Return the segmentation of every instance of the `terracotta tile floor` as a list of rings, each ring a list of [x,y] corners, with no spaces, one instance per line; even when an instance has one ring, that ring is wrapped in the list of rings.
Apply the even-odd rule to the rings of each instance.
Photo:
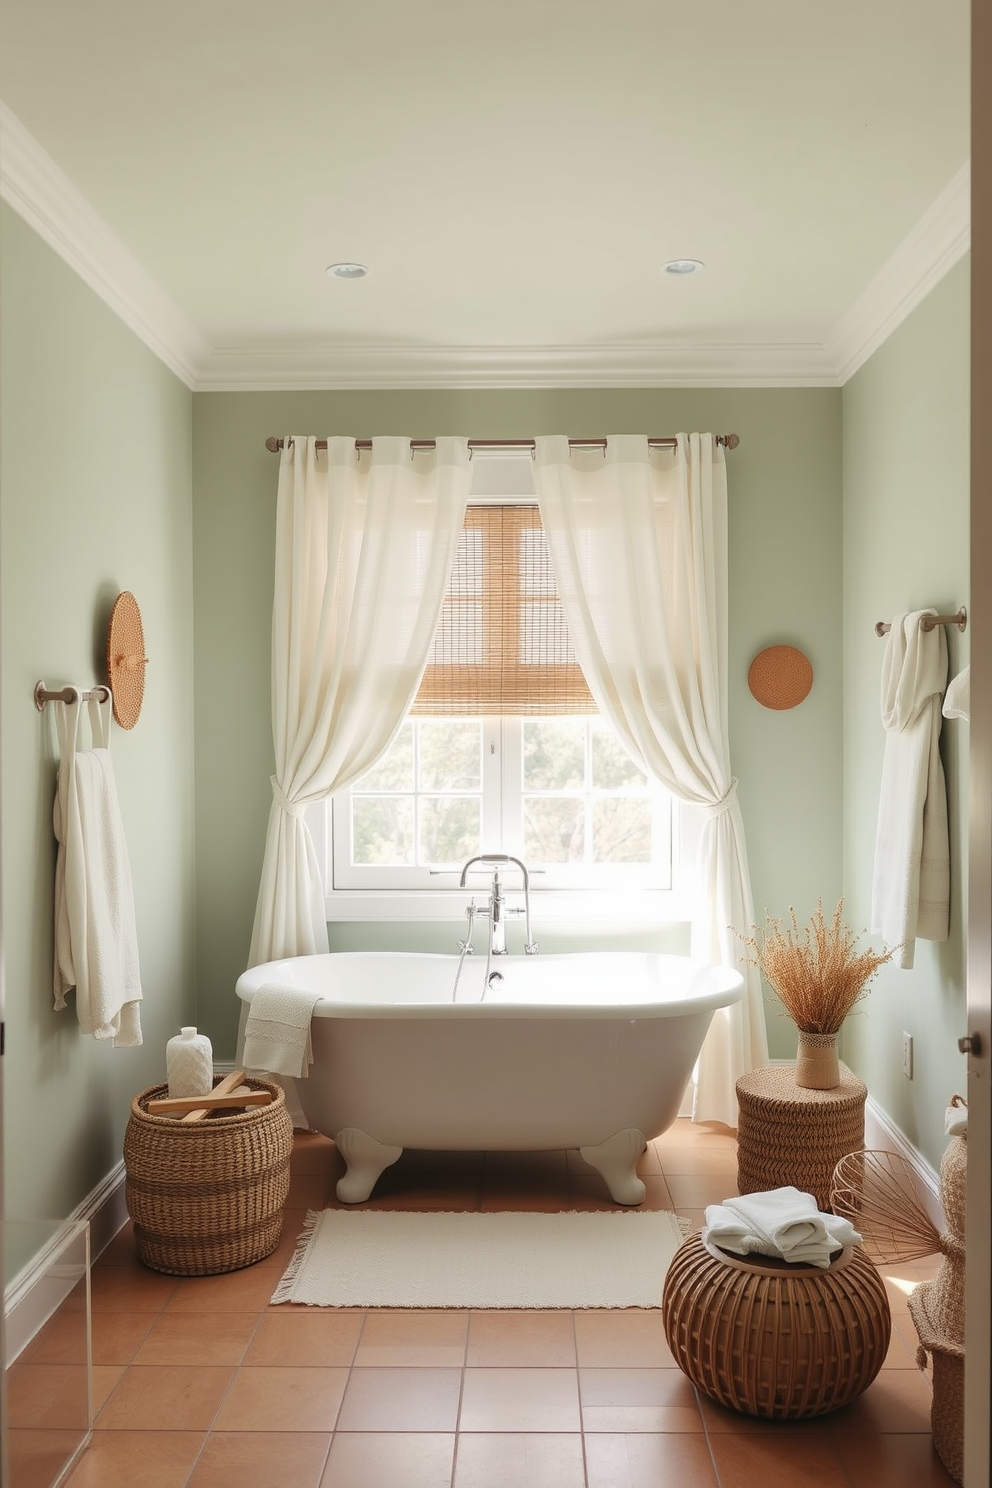
[[[913,1361],[916,1341],[905,1298],[911,1286],[933,1272],[935,1262],[910,1264],[886,1274],[893,1315],[893,1340],[884,1368],[867,1392],[842,1411],[800,1425],[764,1423],[727,1411],[702,1398],[675,1366],[664,1336],[660,1309],[562,1312],[329,1310],[268,1304],[309,1208],[331,1203],[340,1163],[332,1143],[298,1133],[282,1242],[274,1256],[242,1272],[205,1279],[171,1279],[139,1265],[126,1228],[93,1267],[93,1339],[97,1413],[93,1440],[67,1482],[72,1488],[354,1488],[797,1488],[934,1488],[951,1483],[932,1449],[929,1432],[930,1386]],[[370,1205],[381,1208],[611,1208],[600,1178],[572,1153],[519,1155],[407,1154],[382,1176]],[[57,1450],[78,1335],[63,1312],[52,1320],[9,1371],[8,1384],[25,1429],[14,1433],[12,1488],[40,1488]],[[732,1130],[680,1121],[646,1152],[641,1165],[651,1207],[673,1207],[699,1224],[704,1206],[735,1191],[736,1153]]]

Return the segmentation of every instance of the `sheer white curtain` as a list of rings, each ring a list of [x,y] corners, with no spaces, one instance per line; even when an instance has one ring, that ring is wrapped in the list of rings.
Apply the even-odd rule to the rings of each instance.
[[[305,807],[354,782],[386,750],[404,720],[425,668],[464,517],[470,476],[467,440],[439,437],[434,449],[412,451],[407,438],[373,438],[371,451],[357,451],[354,439],[335,437],[320,451],[312,437],[287,440],[282,452],[278,486],[272,656],[272,714],[276,772],[248,964],[328,950],[322,879],[304,816]]]
[[[716,1012],[696,1069],[693,1118],[737,1124],[736,1078],[768,1059],[760,979],[756,970],[742,963],[741,946],[733,931],[748,933],[754,920],[742,819],[730,763],[727,721],[728,588],[726,467],[723,449],[710,434],[679,435],[676,449],[649,447],[646,436],[611,437],[605,449],[571,449],[563,436],[537,439],[534,472],[540,510],[572,642],[598,708],[611,722],[636,763],[684,801],[699,804],[707,812],[699,844],[697,908],[691,930],[691,955],[738,967],[746,979],[743,1004]]]

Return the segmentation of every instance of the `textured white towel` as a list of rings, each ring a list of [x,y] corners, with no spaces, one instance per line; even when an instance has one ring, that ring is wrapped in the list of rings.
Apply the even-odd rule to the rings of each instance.
[[[862,1237],[845,1218],[819,1211],[814,1196],[787,1186],[775,1190],[726,1199],[722,1205],[708,1205],[705,1215],[704,1237],[720,1248],[738,1254],[756,1253],[823,1268],[828,1267],[832,1256],[846,1246],[861,1243]]]
[[[74,989],[78,1022],[84,1033],[112,1041],[115,1048],[142,1044],[139,1011],[141,991],[131,874],[109,748],[112,703],[93,700],[88,704],[94,744],[91,750],[77,750],[80,703],[55,703],[61,755],[53,817],[56,838],[54,994],[56,1010],[64,1009],[66,993]]]
[[[943,716],[949,719],[960,718],[970,722],[970,665],[967,665],[949,684],[946,691],[942,708]]]
[[[305,1078],[313,1061],[310,1030],[312,1011],[322,994],[300,991],[272,984],[260,987],[252,997],[246,1022],[243,1060],[245,1068]]]
[[[893,963],[905,969],[913,967],[916,937],[939,941],[948,938],[950,871],[946,786],[939,751],[941,700],[947,673],[946,641],[942,625],[924,632],[919,619],[931,609],[893,618],[882,664],[881,714],[886,733],[876,834],[872,897],[871,929],[894,949]]]

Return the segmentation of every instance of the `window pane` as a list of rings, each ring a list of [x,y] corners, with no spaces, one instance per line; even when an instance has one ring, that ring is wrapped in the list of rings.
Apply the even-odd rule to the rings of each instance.
[[[420,751],[420,788],[430,790],[480,790],[482,780],[482,723],[477,720],[424,720],[419,723]]]
[[[413,864],[413,798],[401,796],[352,796],[352,861],[357,864],[408,865]]]
[[[651,811],[649,803],[644,799],[610,798],[596,801],[593,806],[593,858],[596,863],[610,862],[647,863],[651,861]]]
[[[480,851],[481,827],[481,810],[479,797],[425,797],[420,800],[420,842],[419,861],[426,866],[434,866],[446,863],[461,863]]]
[[[390,790],[411,791],[414,783],[413,764],[413,723],[408,719],[404,724],[389,750],[366,774],[354,789],[374,791],[386,791]]]
[[[559,790],[583,786],[585,774],[585,720],[572,718],[541,720],[526,720],[523,727],[523,769],[525,790]]]
[[[647,783],[646,777],[636,766],[620,743],[610,726],[603,720],[593,725],[592,740],[592,785],[598,789],[619,789],[633,785],[644,787]]]
[[[524,858],[529,863],[582,863],[584,854],[584,811],[582,799],[572,798],[531,798],[524,800]]]

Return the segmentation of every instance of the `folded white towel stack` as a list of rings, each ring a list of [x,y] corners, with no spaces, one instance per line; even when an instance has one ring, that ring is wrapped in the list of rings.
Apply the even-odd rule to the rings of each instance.
[[[307,1076],[313,1060],[310,1027],[313,1008],[322,995],[273,985],[264,985],[256,991],[251,1001],[245,1028],[243,1063],[247,1069],[301,1077]]]
[[[706,1207],[703,1238],[719,1248],[741,1256],[755,1253],[827,1269],[835,1254],[847,1246],[861,1243],[862,1237],[845,1218],[820,1211],[812,1195],[787,1186],[775,1190],[725,1199],[723,1203]]]

